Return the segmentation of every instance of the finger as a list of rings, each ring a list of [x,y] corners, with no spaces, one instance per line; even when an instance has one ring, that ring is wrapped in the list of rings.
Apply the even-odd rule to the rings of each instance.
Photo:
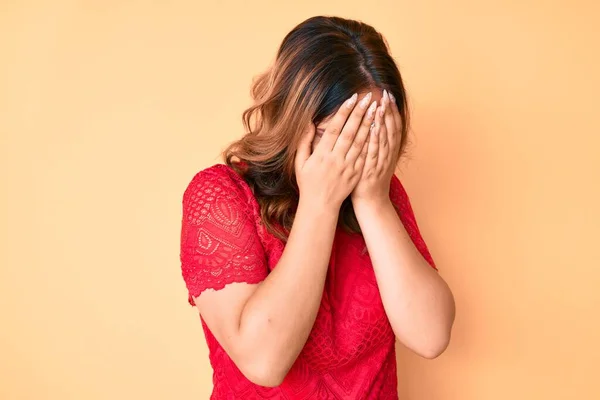
[[[398,105],[395,97],[390,91],[387,92],[389,99],[394,118],[396,130],[401,128],[402,118],[400,114]]]
[[[350,147],[346,154],[345,159],[350,163],[354,163],[359,156],[366,142],[369,132],[374,121],[374,117],[377,106],[377,102],[373,101],[367,110],[366,114],[363,117],[359,124],[358,130],[353,140],[350,145]],[[344,134],[343,132],[342,135],[336,144],[334,150],[336,152]],[[352,117],[352,115],[344,127],[344,131],[349,124]],[[339,146],[339,151],[343,151],[343,147]],[[350,129],[355,129],[351,127]]]
[[[401,141],[402,118],[400,114],[398,105],[395,97],[391,92],[387,92],[390,102],[390,106],[394,119],[395,125],[395,129],[396,129],[390,137],[391,141],[394,145],[394,147],[398,147]]]
[[[369,106],[372,95],[371,91],[358,102],[358,106],[354,108],[350,116],[344,125],[340,134],[334,146],[333,151],[344,156],[345,157],[355,140],[358,131],[362,121],[368,108],[371,109]],[[362,143],[358,143],[359,151],[362,146]],[[370,124],[369,122],[367,129]],[[363,139],[366,137],[366,134]]]
[[[386,135],[382,135],[381,141],[383,147],[389,147],[390,143],[390,135],[393,135],[395,131],[395,122],[391,107],[390,100],[389,95],[388,97],[388,92],[384,90],[384,93],[382,97],[383,107],[383,111],[385,123],[386,131]]]
[[[369,137],[369,141],[367,155],[365,160],[364,169],[368,170],[371,169],[375,169],[377,165],[377,161],[379,153],[381,130],[382,126],[382,119],[379,110],[377,110],[375,121],[373,128]]]
[[[378,171],[385,169],[385,165],[388,161],[389,151],[390,147],[387,143],[387,138],[389,135],[387,127],[384,122],[379,129],[379,151],[377,155],[377,164],[374,168]],[[382,143],[385,139],[386,143],[384,146]]]
[[[345,101],[340,107],[329,123],[321,139],[315,148],[315,152],[323,154],[329,152],[333,149],[345,123],[349,116],[355,108],[358,96],[356,92],[352,97]]]
[[[396,130],[395,125],[395,121],[393,115],[392,105],[390,103],[389,92],[385,91],[383,101],[385,105],[385,118],[384,128],[385,132],[382,132],[382,138],[385,137],[386,146],[381,146],[379,155],[378,164],[378,170],[387,170],[388,165],[390,162],[390,157],[393,151],[392,147],[394,143],[394,134]]]
[[[298,144],[298,148],[296,154],[295,160],[295,164],[296,170],[300,169],[304,164],[311,154],[311,149],[315,134],[316,129],[314,124],[310,123],[306,131]]]
[[[358,171],[362,171],[363,168],[368,154],[368,147],[370,140],[371,133],[373,128],[370,128],[366,139],[364,143],[361,151],[355,162],[355,170]],[[374,121],[373,123],[372,127],[373,125],[374,127]]]

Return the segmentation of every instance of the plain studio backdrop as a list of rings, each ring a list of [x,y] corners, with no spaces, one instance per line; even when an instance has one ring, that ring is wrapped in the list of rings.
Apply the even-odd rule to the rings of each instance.
[[[443,275],[455,292],[458,311],[452,343],[446,353],[434,361],[422,360],[398,346],[400,399],[420,400],[599,399],[600,280],[598,231],[600,227],[600,124],[599,120],[600,64],[599,5],[593,1],[467,1],[463,0],[252,2],[62,0],[58,1],[3,1],[0,5],[0,166],[1,183],[0,292],[0,399],[208,399],[211,389],[211,371],[198,314],[189,305],[180,272],[179,245],[182,193],[195,172],[214,163],[225,145],[242,134],[241,113],[250,103],[249,88],[253,77],[268,66],[285,34],[307,17],[325,14],[360,19],[384,33],[404,77],[412,105],[413,127],[408,158],[403,161],[400,175],[411,197],[422,232]]]

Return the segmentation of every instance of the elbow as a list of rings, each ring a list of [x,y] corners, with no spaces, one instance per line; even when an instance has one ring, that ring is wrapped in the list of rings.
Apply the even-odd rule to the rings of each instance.
[[[239,368],[243,375],[251,382],[257,385],[265,387],[275,387],[280,386],[288,372],[283,368],[278,367],[276,363],[265,360],[261,360],[257,357],[241,366]]]
[[[431,360],[432,360],[440,356],[447,349],[449,342],[449,341],[445,343],[441,343],[429,346],[428,348],[423,349],[417,353],[422,357]]]
[[[450,290],[448,288],[447,297],[446,308],[442,318],[438,319],[439,323],[433,326],[427,339],[420,347],[420,351],[416,351],[417,354],[426,359],[434,359],[443,354],[450,344],[451,336],[455,318],[455,304],[453,296]]]
[[[425,343],[417,349],[412,349],[415,353],[424,358],[432,360],[440,356],[448,348],[450,341],[450,331],[448,333],[437,338],[429,340],[427,343]]]
[[[401,335],[395,332],[397,340],[406,346],[410,350],[417,355],[426,359],[435,359],[445,352],[449,345],[451,340],[451,327],[447,328],[443,328],[431,329],[423,333],[423,330],[414,331],[409,333],[405,332]]]
[[[284,377],[280,375],[268,373],[260,373],[262,372],[254,373],[254,372],[245,375],[248,380],[254,384],[258,385],[263,387],[274,388],[282,384]]]

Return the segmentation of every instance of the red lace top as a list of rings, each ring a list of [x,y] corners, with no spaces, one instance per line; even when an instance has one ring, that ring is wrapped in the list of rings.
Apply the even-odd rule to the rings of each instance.
[[[349,234],[338,228],[336,232],[321,304],[313,328],[303,349],[281,385],[275,388],[268,388],[256,385],[246,379],[219,344],[202,319],[202,324],[209,349],[209,358],[214,371],[212,400],[235,399],[398,399],[394,334],[385,313],[368,253],[363,253],[365,242],[360,234]],[[208,287],[217,290],[232,282],[260,283],[276,265],[284,249],[284,243],[269,233],[260,222],[259,206],[246,182],[229,166],[217,164],[196,173],[183,195],[183,212],[181,238],[181,260],[182,274],[189,292],[189,303]],[[398,178],[393,176],[389,196],[398,209],[399,216],[419,251],[435,269],[434,262],[421,236],[406,193]]]

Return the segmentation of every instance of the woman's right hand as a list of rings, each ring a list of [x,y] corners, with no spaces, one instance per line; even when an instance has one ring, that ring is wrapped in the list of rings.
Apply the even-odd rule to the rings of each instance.
[[[300,192],[300,199],[302,203],[308,202],[313,206],[339,209],[342,203],[354,188],[360,179],[367,152],[368,139],[371,125],[373,121],[377,104],[374,100],[368,108],[372,96],[370,92],[357,103],[358,94],[354,94],[351,98],[345,101],[330,121],[321,139],[311,154],[312,143],[315,135],[315,127],[312,123],[299,144],[295,159],[295,173]]]

